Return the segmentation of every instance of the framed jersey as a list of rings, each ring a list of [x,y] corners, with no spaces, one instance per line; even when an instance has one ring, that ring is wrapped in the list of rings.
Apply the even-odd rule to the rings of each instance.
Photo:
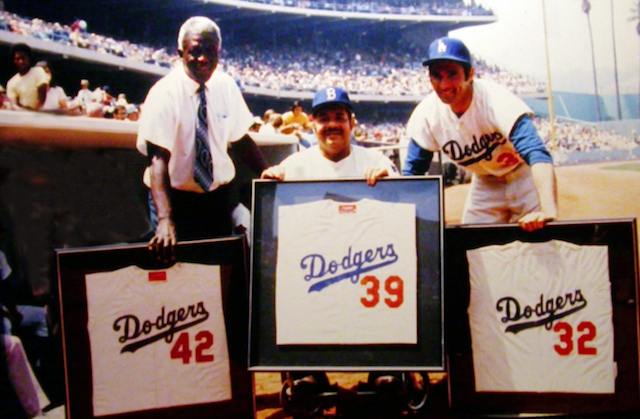
[[[445,267],[447,275],[445,299],[447,322],[446,326],[451,406],[458,413],[482,415],[547,414],[577,414],[637,411],[640,407],[638,356],[637,251],[635,219],[553,222],[543,229],[528,233],[514,225],[470,226],[450,226],[445,231]]]
[[[445,367],[442,292],[442,245],[443,223],[441,177],[383,178],[373,187],[354,179],[282,182],[255,180],[253,198],[250,340],[249,364],[252,371],[311,370],[356,371],[388,370],[443,371]]]
[[[248,287],[244,238],[230,238],[178,243],[176,250],[176,263],[164,265],[155,260],[145,244],[57,250],[67,393],[67,418],[202,418],[214,416],[254,418],[253,387],[251,375],[246,369],[246,356],[248,325]]]

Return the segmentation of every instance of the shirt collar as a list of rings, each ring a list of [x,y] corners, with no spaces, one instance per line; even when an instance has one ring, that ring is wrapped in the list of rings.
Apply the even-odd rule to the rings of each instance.
[[[180,67],[179,70],[180,76],[185,84],[191,96],[197,95],[200,85],[199,83],[195,81],[186,74],[183,67]],[[207,91],[209,89],[208,84],[213,76],[213,73],[210,78],[204,85]]]

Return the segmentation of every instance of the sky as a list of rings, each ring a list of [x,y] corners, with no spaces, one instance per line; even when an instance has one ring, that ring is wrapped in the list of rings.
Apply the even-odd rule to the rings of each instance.
[[[476,0],[476,4],[489,8],[499,17],[496,23],[451,31],[450,36],[463,40],[473,54],[510,71],[530,76],[540,81],[547,82],[547,60],[545,50],[545,38],[543,6],[546,12],[547,41],[552,90],[594,94],[595,89],[592,54],[589,32],[589,19],[592,28],[598,89],[599,95],[615,95],[614,43],[615,39],[620,94],[638,94],[640,87],[640,37],[636,29],[639,21],[629,21],[630,17],[637,16],[637,0],[590,0],[591,8],[588,20],[582,9],[583,0]],[[615,32],[612,31],[611,8],[612,1]]]

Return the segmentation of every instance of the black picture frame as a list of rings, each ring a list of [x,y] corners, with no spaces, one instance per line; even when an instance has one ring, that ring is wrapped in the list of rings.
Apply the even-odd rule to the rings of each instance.
[[[523,414],[546,415],[566,415],[639,411],[640,405],[638,357],[638,251],[635,219],[614,219],[554,222],[535,232],[526,232],[516,225],[466,226],[448,226],[445,230],[445,272],[446,338],[448,361],[449,396],[451,410],[460,415],[516,417]],[[468,309],[470,292],[469,273],[466,251],[489,245],[503,245],[517,240],[527,242],[542,242],[552,240],[560,240],[580,245],[607,245],[609,253],[609,270],[611,282],[614,332],[614,360],[617,364],[617,374],[614,394],[598,394],[511,392],[476,392],[475,387]],[[562,371],[549,371],[549,374],[562,374]]]
[[[252,375],[247,369],[248,303],[248,266],[246,254],[246,240],[242,237],[225,238],[177,243],[175,250],[176,262],[187,262],[220,266],[223,307],[227,337],[231,375],[232,399],[227,401],[106,415],[99,418],[149,419],[154,418],[169,419],[186,417],[193,418],[232,417],[251,419],[255,418],[255,407]],[[148,249],[147,243],[56,250],[58,274],[66,388],[66,409],[67,419],[81,419],[94,418],[92,399],[92,377],[91,350],[87,326],[88,318],[85,275],[98,272],[107,272],[134,265],[144,269],[160,269],[170,267],[158,261]]]
[[[443,213],[443,197],[441,177],[427,176],[382,179],[373,187],[369,186],[362,180],[348,179],[281,182],[258,180],[253,181],[253,203],[250,334],[249,367],[251,371],[316,370],[339,371],[409,370],[416,371],[443,371],[445,367],[442,293],[443,272],[442,267],[444,218]],[[275,335],[275,277],[277,253],[277,236],[276,215],[280,205],[305,203],[325,199],[347,202],[358,201],[365,198],[396,203],[411,203],[416,205],[417,213],[418,297],[418,344],[411,345],[277,345]]]

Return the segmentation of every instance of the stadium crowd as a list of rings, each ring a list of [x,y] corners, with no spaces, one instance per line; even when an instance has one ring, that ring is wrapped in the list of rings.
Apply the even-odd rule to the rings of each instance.
[[[324,48],[289,47],[278,50],[267,50],[246,46],[223,49],[220,61],[221,68],[234,77],[241,87],[258,87],[279,91],[296,91],[313,92],[325,85],[340,85],[354,94],[389,96],[424,96],[433,90],[419,56],[408,51],[382,50],[361,51],[346,45],[340,51]],[[28,36],[123,57],[141,62],[169,67],[178,61],[178,55],[166,52],[172,48],[140,45],[89,32],[85,21],[78,20],[69,25],[46,22],[38,18],[28,19],[6,11],[0,11],[0,29]],[[596,149],[626,149],[638,146],[634,141],[611,132],[559,120],[556,125],[558,142],[556,146],[560,151],[588,151]],[[113,94],[106,85],[92,91],[91,104],[80,103],[80,95],[66,96],[66,104],[61,106],[67,113],[119,119],[138,120],[141,106],[127,102],[125,93]],[[510,73],[475,56],[476,77],[492,80],[507,87],[516,94],[539,93],[545,91],[545,85],[528,77]],[[398,143],[404,138],[404,122],[379,124],[362,123],[357,130],[358,141],[372,141],[384,143]],[[551,145],[550,121],[537,118],[536,123],[544,139]],[[443,2],[433,1],[431,6],[461,13],[455,6],[458,2]],[[3,88],[0,92],[0,103],[4,97]],[[0,106],[8,108],[5,100]]]
[[[555,118],[555,130],[556,144],[554,145],[552,141],[551,130],[551,120],[547,118],[534,117],[534,123],[538,131],[549,149],[555,149],[560,152],[566,153],[579,152],[605,151],[618,150],[630,150],[639,147],[637,140],[619,134],[612,130],[605,130],[583,123],[576,123]]]
[[[303,0],[246,0],[251,2],[281,6],[309,9],[327,10],[345,12],[394,14],[429,15],[446,15],[463,16],[470,15],[475,16],[492,15],[492,12],[480,6],[476,6],[473,1],[471,5],[466,5],[463,1],[457,0],[433,0],[426,4],[417,1],[410,5],[406,2],[389,0],[380,2],[370,2],[343,0],[326,1]]]
[[[376,50],[365,51],[346,46],[339,51],[323,48],[293,47],[289,46],[274,50],[255,49],[246,46],[222,48],[221,64],[226,71],[235,77],[241,87],[254,86],[278,91],[283,90],[313,92],[325,85],[339,85],[356,94],[391,96],[424,96],[432,90],[421,61],[424,57],[420,54],[413,54],[408,51]],[[46,22],[38,18],[32,19],[24,18],[2,10],[0,14],[0,30],[6,30],[24,35],[114,55],[140,62],[168,67],[179,58],[174,54],[169,54],[170,47],[152,47],[119,40],[89,32],[85,21],[80,20],[68,25]],[[506,86],[516,94],[544,92],[545,85],[528,77],[507,72],[476,57],[475,62],[477,76],[493,80]]]

